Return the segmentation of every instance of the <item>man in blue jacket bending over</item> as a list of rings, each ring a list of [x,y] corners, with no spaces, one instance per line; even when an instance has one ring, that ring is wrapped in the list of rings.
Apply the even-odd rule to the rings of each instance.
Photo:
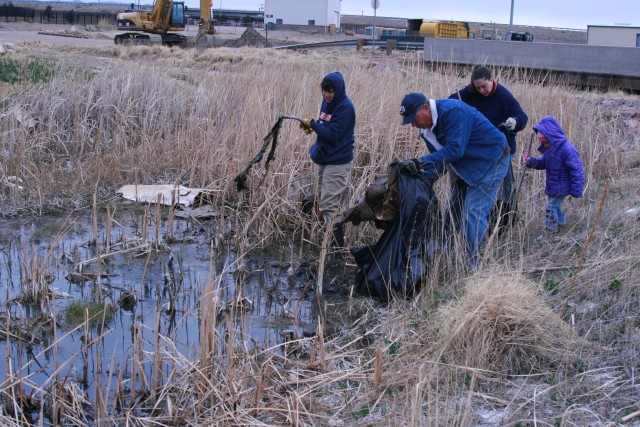
[[[431,175],[435,178],[447,171],[455,174],[463,181],[463,185],[452,187],[451,201],[461,200],[461,213],[453,218],[458,229],[464,229],[466,238],[470,267],[476,267],[479,262],[479,254],[488,226],[488,217],[508,168],[509,156],[509,148],[505,135],[493,125],[476,109],[458,100],[444,99],[437,100],[429,99],[422,93],[410,93],[403,98],[400,113],[403,118],[402,125],[410,124],[420,130],[420,136],[425,142],[430,154],[418,158],[405,160],[400,163],[400,170],[405,173],[416,174],[422,171]]]

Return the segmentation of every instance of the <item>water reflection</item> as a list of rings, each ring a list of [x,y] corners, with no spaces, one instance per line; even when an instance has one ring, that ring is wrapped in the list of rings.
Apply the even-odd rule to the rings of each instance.
[[[0,356],[9,366],[0,375],[3,382],[12,377],[22,379],[27,394],[40,387],[47,389],[56,381],[80,384],[92,402],[97,387],[112,390],[115,377],[143,382],[153,377],[154,354],[160,349],[178,359],[197,360],[204,344],[217,352],[211,356],[224,356],[232,344],[234,353],[277,347],[287,338],[313,334],[319,314],[313,289],[315,266],[306,259],[290,259],[292,251],[257,249],[249,253],[237,254],[230,239],[217,247],[209,230],[214,226],[173,218],[173,243],[158,241],[157,236],[166,236],[165,220],[154,218],[145,210],[120,208],[116,214],[92,222],[91,211],[73,217],[4,221],[1,234],[0,299],[6,310],[2,336],[7,345],[0,346]],[[89,322],[71,321],[70,306],[81,302],[80,319],[92,314],[97,317]],[[38,294],[37,300],[29,301],[24,298],[26,288]],[[126,295],[134,296],[134,304],[121,304]],[[163,360],[165,374],[171,370],[170,361]]]

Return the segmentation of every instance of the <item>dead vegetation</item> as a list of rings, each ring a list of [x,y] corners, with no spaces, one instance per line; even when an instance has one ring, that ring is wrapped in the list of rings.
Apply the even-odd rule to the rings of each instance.
[[[572,329],[541,299],[535,284],[521,277],[504,274],[487,277],[473,277],[468,280],[460,299],[441,307],[435,315],[434,321],[439,339],[435,346],[440,359],[455,365],[466,366],[480,370],[504,373],[512,375],[523,375],[555,369],[563,363],[572,363],[577,357],[575,350],[577,345]]]
[[[587,179],[585,198],[568,202],[569,228],[556,235],[543,234],[544,174],[516,169],[516,179],[524,180],[519,223],[507,235],[490,238],[481,274],[469,277],[457,265],[458,247],[438,257],[417,299],[380,306],[368,299],[351,295],[329,323],[323,316],[313,336],[286,335],[276,347],[260,342],[248,349],[242,338],[241,309],[220,300],[220,276],[207,277],[199,298],[200,342],[193,354],[181,354],[156,324],[144,326],[155,330],[154,342],[144,342],[140,330],[134,330],[133,355],[124,369],[93,373],[93,401],[73,378],[53,378],[46,384],[30,384],[28,367],[8,365],[1,387],[4,425],[25,425],[34,413],[65,424],[284,425],[596,425],[637,422],[639,394],[636,374],[640,352],[639,241],[638,203],[638,101],[621,99],[612,104],[607,94],[582,93],[553,82],[538,83],[538,77],[500,69],[497,78],[514,92],[533,123],[549,113],[557,117],[583,158]],[[352,182],[352,203],[395,156],[408,159],[426,151],[413,129],[399,126],[398,107],[403,94],[418,90],[437,98],[447,96],[468,79],[444,63],[429,68],[415,55],[396,53],[393,59],[372,61],[370,51],[277,52],[247,48],[192,51],[154,47],[114,47],[99,49],[64,48],[52,53],[40,48],[16,53],[9,61],[32,65],[20,81],[0,85],[1,210],[5,217],[77,211],[110,200],[121,185],[133,183],[183,185],[211,190],[214,205],[234,215],[219,226],[234,231],[222,237],[241,254],[255,247],[264,248],[284,239],[300,239],[305,250],[316,252],[321,231],[299,213],[301,194],[310,190],[314,175],[307,151],[311,141],[295,125],[282,125],[276,156],[268,171],[255,166],[248,176],[249,191],[237,194],[233,179],[260,147],[264,137],[280,115],[314,116],[320,100],[319,81],[328,71],[341,70],[358,113],[356,158]],[[45,271],[36,254],[29,252],[25,272],[31,295],[47,294]],[[84,352],[100,365],[104,330],[92,337],[82,324],[74,332],[83,336]],[[372,241],[378,233],[364,225],[346,230],[350,246]],[[20,323],[6,323],[3,338],[14,343]],[[54,343],[67,339],[53,325],[53,344],[37,351],[57,353]],[[446,178],[436,188],[440,200],[447,200]],[[519,151],[529,143],[529,127],[518,139]],[[39,66],[53,72],[38,74]],[[20,179],[20,188],[7,185]]]

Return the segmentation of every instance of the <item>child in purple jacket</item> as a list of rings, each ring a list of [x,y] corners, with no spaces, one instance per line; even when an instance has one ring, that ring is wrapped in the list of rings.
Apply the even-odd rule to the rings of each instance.
[[[562,128],[555,118],[551,116],[545,116],[533,128],[541,145],[538,150],[542,153],[542,157],[530,157],[529,152],[524,153],[523,158],[525,165],[531,169],[546,169],[546,180],[545,193],[548,197],[545,226],[547,230],[554,232],[558,231],[558,226],[566,225],[566,216],[561,207],[566,196],[582,197],[584,186],[584,172],[580,158],[576,149],[567,138]]]

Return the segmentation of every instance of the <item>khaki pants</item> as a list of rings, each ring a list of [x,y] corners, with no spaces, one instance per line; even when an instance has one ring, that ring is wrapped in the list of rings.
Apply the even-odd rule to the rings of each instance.
[[[321,216],[327,223],[336,217],[342,212],[342,204],[348,193],[348,189],[352,166],[352,162],[341,165],[318,165],[318,177],[319,201],[318,205]]]

